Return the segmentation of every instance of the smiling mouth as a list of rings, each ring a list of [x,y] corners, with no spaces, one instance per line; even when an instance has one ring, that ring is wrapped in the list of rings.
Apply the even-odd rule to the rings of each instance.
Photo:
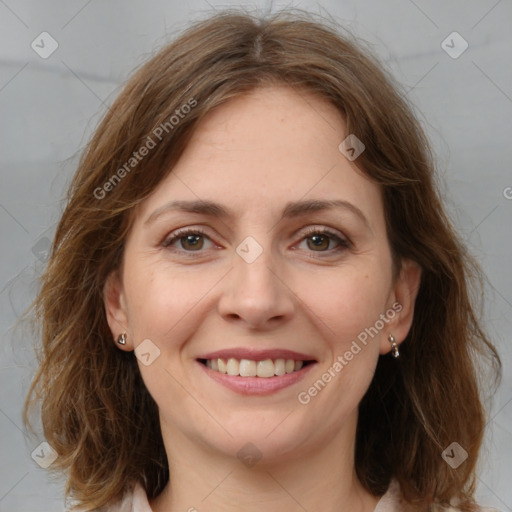
[[[282,358],[259,360],[228,358],[215,358],[213,359],[199,359],[198,361],[211,370],[222,374],[226,374],[232,376],[269,378],[276,377],[300,371],[304,367],[313,363],[316,361],[287,359]]]

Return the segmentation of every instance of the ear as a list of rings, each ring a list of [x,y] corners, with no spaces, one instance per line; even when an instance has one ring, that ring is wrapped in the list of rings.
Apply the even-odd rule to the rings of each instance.
[[[402,263],[400,273],[395,282],[390,297],[390,307],[396,314],[387,324],[385,335],[381,341],[380,354],[387,354],[392,348],[388,338],[389,335],[393,335],[398,345],[406,338],[413,322],[415,301],[420,287],[422,270],[419,264],[411,260],[403,260]]]
[[[134,349],[133,343],[128,328],[128,317],[125,297],[123,289],[122,282],[119,272],[115,270],[108,276],[104,286],[103,293],[104,302],[107,320],[112,334],[113,341],[117,347],[123,350],[129,351]],[[127,340],[125,345],[117,344],[118,336],[123,333],[127,333]]]

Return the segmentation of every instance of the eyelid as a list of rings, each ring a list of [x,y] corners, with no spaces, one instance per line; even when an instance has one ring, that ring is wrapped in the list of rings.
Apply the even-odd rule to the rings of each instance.
[[[302,236],[306,236],[310,234],[317,233],[324,233],[328,234],[335,235],[341,238],[347,238],[343,233],[336,229],[329,226],[323,225],[311,225],[299,230],[298,230],[297,234],[301,234]]]
[[[171,246],[171,244],[188,235],[198,234],[211,241],[215,245],[216,245],[211,238],[202,227],[187,226],[187,227],[179,228],[166,235],[162,243],[163,248],[167,248]],[[182,250],[181,252],[192,253],[196,251],[186,251]],[[197,251],[198,253],[203,251]]]

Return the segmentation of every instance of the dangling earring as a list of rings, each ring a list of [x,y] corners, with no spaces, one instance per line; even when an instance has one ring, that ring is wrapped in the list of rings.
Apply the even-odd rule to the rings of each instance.
[[[121,333],[123,334],[120,334],[117,340],[117,343],[121,345],[126,345],[126,340],[127,334],[125,333]]]
[[[398,358],[400,355],[399,351],[398,346],[395,339],[392,335],[389,335],[389,340],[392,346],[392,355],[394,358]]]

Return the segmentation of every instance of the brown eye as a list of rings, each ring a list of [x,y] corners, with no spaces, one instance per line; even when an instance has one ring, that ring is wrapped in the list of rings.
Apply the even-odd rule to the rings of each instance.
[[[202,235],[198,234],[190,234],[179,238],[181,247],[185,250],[189,250],[194,251],[202,249],[204,245],[204,239]]]
[[[326,253],[321,256],[332,256],[352,247],[349,241],[336,232],[324,227],[312,227],[304,233],[300,243],[303,249],[309,252]]]
[[[329,236],[321,234],[316,234],[307,238],[307,244],[309,249],[316,251],[323,251],[329,248],[330,238]]]
[[[176,252],[189,253],[198,252],[203,252],[212,246],[213,244],[208,236],[200,230],[196,229],[187,229],[179,230],[170,235],[162,244],[164,247]]]

